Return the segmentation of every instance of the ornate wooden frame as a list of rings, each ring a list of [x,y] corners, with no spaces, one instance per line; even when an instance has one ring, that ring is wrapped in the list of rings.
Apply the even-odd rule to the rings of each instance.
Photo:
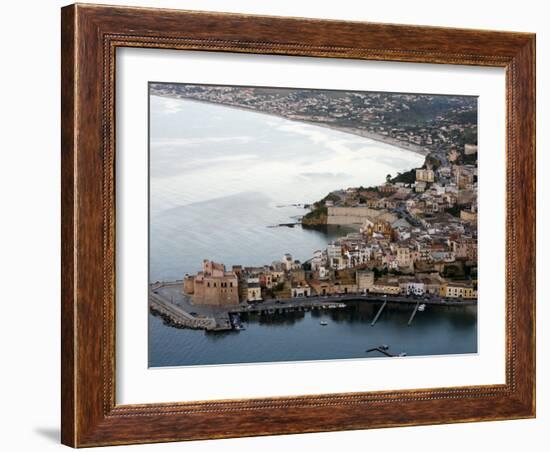
[[[355,429],[535,417],[535,34],[226,14],[76,4],[62,8],[62,421],[62,443],[76,447]],[[115,235],[114,108],[115,48],[127,46],[210,51],[272,54],[505,67],[506,73],[507,136],[506,153],[507,176],[506,255],[506,383],[501,385],[318,395],[308,396],[119,406],[115,402]]]

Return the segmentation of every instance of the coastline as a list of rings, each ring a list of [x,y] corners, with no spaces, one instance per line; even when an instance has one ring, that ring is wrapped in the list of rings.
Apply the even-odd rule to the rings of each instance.
[[[406,151],[412,152],[426,157],[432,152],[417,145],[409,144],[397,139],[355,128],[348,128],[310,121],[283,117],[286,119],[293,121],[301,122],[331,129],[337,131],[357,136],[390,145]]]
[[[356,128],[343,127],[330,124],[303,119],[289,117],[274,113],[262,111],[256,109],[243,106],[233,105],[207,100],[191,98],[177,95],[153,93],[154,96],[177,99],[206,104],[215,105],[238,109],[244,111],[257,113],[279,118],[334,130],[340,132],[369,139],[396,147],[400,149],[418,154],[426,157],[432,152],[418,145],[408,143],[383,135],[370,132]]]
[[[294,122],[330,129],[334,131],[372,140],[378,142],[383,143],[404,151],[411,152],[426,158],[433,152],[417,145],[408,143],[386,136],[370,132],[357,128],[343,127],[320,122],[312,121],[305,119],[288,117],[278,114],[238,105],[232,105],[215,101],[191,98],[181,95],[158,93],[152,93],[153,96],[175,99],[217,106],[221,106],[283,119]],[[307,219],[305,213],[300,219],[298,223],[304,227],[321,227],[327,225],[327,215],[324,214],[319,217]],[[276,226],[288,226],[287,224]]]

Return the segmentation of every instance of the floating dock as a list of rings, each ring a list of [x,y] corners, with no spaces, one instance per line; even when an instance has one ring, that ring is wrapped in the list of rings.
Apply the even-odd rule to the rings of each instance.
[[[374,326],[378,320],[382,312],[386,306],[387,305],[387,301],[384,301],[384,302],[378,311],[375,317],[371,323],[371,326]]]
[[[421,303],[420,304],[420,300],[415,306],[415,307],[408,321],[408,324],[406,325],[410,326],[412,323]]]

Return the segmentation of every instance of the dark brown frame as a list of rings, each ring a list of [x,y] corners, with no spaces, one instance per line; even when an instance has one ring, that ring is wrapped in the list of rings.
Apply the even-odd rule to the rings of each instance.
[[[535,417],[535,34],[226,14],[76,4],[62,8],[62,428],[62,443],[76,447],[355,429],[397,426],[524,418]],[[317,395],[309,396],[121,406],[115,404],[115,237],[114,108],[115,48],[124,46],[228,52],[252,53],[504,67],[506,71],[507,138],[506,149],[507,181],[506,234],[506,383],[502,385]]]

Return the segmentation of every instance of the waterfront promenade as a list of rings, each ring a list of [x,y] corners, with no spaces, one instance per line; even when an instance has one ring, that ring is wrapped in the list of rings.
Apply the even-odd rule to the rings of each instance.
[[[149,303],[151,309],[159,313],[176,326],[214,331],[232,330],[234,328],[230,315],[246,313],[271,314],[298,310],[327,309],[340,309],[346,307],[346,302],[359,302],[379,303],[383,304],[372,324],[374,325],[382,310],[388,305],[411,305],[411,310],[415,315],[419,305],[447,306],[452,307],[477,305],[477,300],[448,300],[437,297],[414,297],[372,294],[346,294],[327,296],[316,296],[267,300],[253,304],[243,303],[237,305],[219,306],[193,305],[191,298],[183,293],[183,281],[173,281],[150,284]]]

